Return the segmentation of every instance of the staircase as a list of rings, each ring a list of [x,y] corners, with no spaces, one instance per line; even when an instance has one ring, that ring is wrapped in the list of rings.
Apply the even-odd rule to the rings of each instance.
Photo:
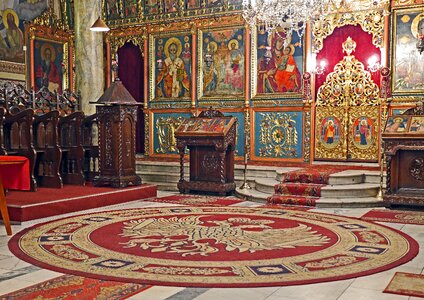
[[[376,197],[378,193],[380,184],[380,171],[354,170],[347,170],[330,175],[329,184],[323,187],[321,191],[321,197],[315,206],[320,207],[370,207],[383,206],[383,202]],[[262,166],[249,165],[247,171],[247,182],[252,189],[241,189],[244,179],[244,165],[240,164],[235,164],[236,195],[241,198],[251,201],[259,202],[265,204],[268,197],[274,194],[274,186],[281,182],[284,173],[290,171],[298,169],[294,167],[286,168],[282,167]],[[143,183],[147,183],[156,185],[158,190],[178,192],[177,185],[179,178],[179,162],[142,161],[137,161],[137,174],[141,176]],[[189,174],[189,167],[187,162],[184,171],[186,180],[188,180]]]

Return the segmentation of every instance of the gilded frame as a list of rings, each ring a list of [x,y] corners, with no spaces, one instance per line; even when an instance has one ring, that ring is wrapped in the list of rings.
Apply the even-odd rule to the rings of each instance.
[[[0,34],[0,78],[13,80],[24,81],[26,80],[26,60],[25,29],[22,12],[18,16],[18,13],[13,6],[8,6],[8,4],[4,4],[3,10],[1,12],[1,22],[3,27]],[[26,17],[30,17],[27,15],[31,13],[31,17],[37,17],[31,9],[25,11]],[[43,5],[47,5],[46,0],[40,4]],[[11,19],[12,24],[9,24],[9,16]],[[14,26],[11,29],[10,26]]]
[[[193,73],[192,58],[193,55],[192,50],[193,37],[191,31],[176,31],[167,34],[153,33],[149,35],[149,100],[151,103],[158,102],[166,102],[191,101],[192,89],[194,88],[192,82]],[[158,97],[157,82],[158,74],[157,74],[159,62],[158,61],[158,55],[163,55],[162,66],[164,71],[167,63],[166,60],[169,56],[168,47],[176,43],[177,45],[177,55],[184,64],[184,69],[186,74],[182,74],[183,78],[181,81],[178,79],[181,83],[179,92],[176,92],[178,96],[170,96]],[[184,58],[186,48],[186,44],[190,44],[188,48],[191,53],[188,60]],[[188,83],[190,89],[186,89]],[[184,93],[183,95],[179,96],[179,94]],[[163,90],[161,87],[161,91],[163,94]],[[171,95],[175,92],[171,91]]]
[[[248,72],[248,67],[246,64],[246,55],[249,55],[246,52],[246,28],[242,26],[234,26],[232,27],[217,27],[204,29],[199,29],[197,34],[198,38],[197,75],[197,97],[200,102],[215,100],[245,100],[246,91],[245,89]],[[232,60],[232,65],[236,65],[234,62],[242,63],[242,67],[238,67],[234,74],[240,75],[239,71],[243,73],[241,82],[234,81],[233,86],[235,85],[239,87],[240,93],[231,94],[221,92],[218,92],[212,95],[212,92],[205,93],[205,89],[210,87],[212,83],[211,84],[209,73],[216,72],[216,89],[221,82],[223,82],[222,75],[215,69],[204,69],[216,65],[220,65],[215,60],[224,52],[219,52],[217,40],[209,40],[209,37],[203,37],[209,34],[212,38],[217,31],[223,37],[222,44],[222,49],[228,49],[228,53]],[[208,67],[204,60],[208,48],[213,54],[211,58],[213,62],[212,61]],[[208,78],[208,85],[206,87],[204,82],[205,78]],[[233,34],[222,33],[227,31],[233,31]],[[215,48],[215,49],[210,50],[212,42]],[[229,49],[231,45],[234,45],[235,49]],[[236,67],[233,66],[232,70],[234,71]],[[208,77],[203,74],[207,72]],[[229,91],[234,89],[228,88]],[[237,79],[237,77],[233,77],[233,79]],[[228,64],[224,67],[229,67]]]
[[[75,83],[74,63],[75,57],[73,32],[69,30],[67,26],[60,20],[56,18],[52,11],[48,11],[27,25],[26,30],[28,33],[28,38],[27,45],[29,49],[29,67],[27,71],[28,77],[28,83],[30,87],[36,89],[37,83],[36,75],[37,71],[42,72],[41,59],[46,56],[40,52],[46,52],[46,48],[50,48],[51,52],[55,51],[55,55],[51,55],[51,59],[60,75],[62,81],[57,85],[61,86],[57,92],[68,90],[75,92]],[[49,87],[53,88],[53,84]]]
[[[421,79],[424,72],[424,62],[416,47],[418,28],[421,23],[424,35],[424,12],[421,7],[417,7],[407,8],[394,10],[392,16],[393,31],[392,40],[392,44],[391,63],[393,72],[392,85],[393,94],[420,94],[424,93],[424,81]]]
[[[299,37],[297,33],[294,32],[289,44],[292,52],[288,55],[295,60],[295,70],[300,71],[296,77],[296,84],[298,84],[298,88],[290,87],[288,89],[295,89],[298,91],[283,91],[287,87],[281,87],[282,91],[263,92],[263,88],[259,86],[260,82],[259,77],[260,65],[264,64],[263,59],[266,51],[266,47],[270,47],[270,53],[272,56],[270,63],[275,63],[274,56],[275,51],[274,47],[276,43],[274,42],[278,39],[284,40],[285,31],[280,29],[281,34],[275,33],[270,41],[268,34],[262,29],[258,26],[251,35],[251,80],[250,84],[252,101],[258,100],[279,99],[290,99],[302,97],[303,81],[302,76],[305,71],[305,67],[306,55],[304,45],[305,47],[305,37]],[[259,57],[259,52],[263,55]],[[299,64],[299,56],[300,58],[300,67]],[[278,89],[275,87],[269,87],[271,88]]]

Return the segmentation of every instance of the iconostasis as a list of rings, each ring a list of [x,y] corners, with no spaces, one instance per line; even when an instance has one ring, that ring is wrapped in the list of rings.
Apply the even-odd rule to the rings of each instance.
[[[424,27],[424,4],[413,0],[393,0],[390,8],[366,9],[356,12],[340,11],[308,26],[305,34],[301,36],[296,33],[289,35],[282,28],[270,34],[262,28],[249,28],[240,14],[242,0],[143,0],[107,1],[103,2],[103,16],[112,30],[105,35],[107,85],[118,76],[135,99],[144,104],[138,113],[137,150],[151,157],[178,158],[174,132],[184,119],[197,115],[203,110],[211,107],[237,119],[236,159],[241,160],[245,154],[252,160],[262,162],[309,162],[313,160],[336,161],[379,161],[380,133],[389,115],[398,114],[414,105],[424,94],[424,61],[416,46]],[[11,59],[10,43],[0,43],[1,67],[9,63],[24,69],[24,80],[31,86],[37,85],[37,67],[47,56],[55,58],[62,88],[75,88],[73,69],[73,58],[72,14],[73,0],[58,3],[55,8],[71,34],[56,36],[40,35],[22,27],[21,32],[27,39],[27,54],[21,62],[18,50]],[[58,22],[46,22],[34,25],[52,27]]]

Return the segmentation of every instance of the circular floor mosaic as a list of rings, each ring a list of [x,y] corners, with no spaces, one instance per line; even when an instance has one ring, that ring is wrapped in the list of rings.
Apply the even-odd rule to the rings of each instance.
[[[17,234],[9,242],[10,249],[17,257],[38,266],[60,272],[89,277],[158,285],[209,287],[250,287],[292,285],[337,280],[367,275],[391,268],[411,260],[418,252],[418,244],[410,237],[398,231],[377,224],[346,217],[302,211],[266,208],[220,207],[165,207],[122,210],[81,215],[36,225]]]

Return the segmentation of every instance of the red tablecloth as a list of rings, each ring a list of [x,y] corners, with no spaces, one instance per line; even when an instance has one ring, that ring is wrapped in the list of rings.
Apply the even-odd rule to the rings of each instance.
[[[30,190],[30,164],[29,160],[25,157],[19,156],[6,156],[0,155],[0,180],[2,180],[4,188],[9,189],[26,190]]]

